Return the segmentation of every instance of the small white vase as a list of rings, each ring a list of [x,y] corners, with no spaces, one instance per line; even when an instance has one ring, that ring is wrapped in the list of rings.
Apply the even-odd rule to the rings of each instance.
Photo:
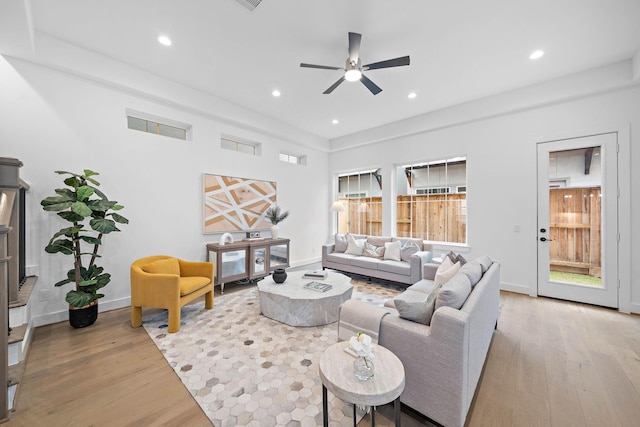
[[[271,238],[273,239],[277,239],[278,237],[278,226],[274,224],[271,228]]]

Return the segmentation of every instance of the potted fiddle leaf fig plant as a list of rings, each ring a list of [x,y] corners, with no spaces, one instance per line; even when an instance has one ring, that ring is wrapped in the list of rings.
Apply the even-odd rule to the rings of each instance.
[[[54,284],[58,287],[73,282],[76,286],[66,294],[66,300],[69,305],[69,319],[71,326],[78,328],[89,326],[95,322],[98,312],[98,299],[105,296],[99,291],[110,282],[112,276],[96,263],[105,234],[120,231],[115,224],[128,224],[128,219],[117,213],[123,206],[112,200],[97,188],[100,184],[94,177],[100,174],[86,168],[81,174],[64,171],[54,171],[58,174],[66,176],[63,181],[67,188],[55,188],[56,195],[42,199],[41,204],[45,211],[56,212],[59,217],[69,223],[54,234],[45,248],[45,252],[53,254],[58,253],[71,256],[73,260],[73,267],[67,273],[66,278]]]
[[[277,206],[273,208],[268,208],[265,213],[265,216],[268,221],[272,223],[271,232],[271,238],[275,240],[278,236],[278,229],[277,224],[281,222],[289,216],[289,211],[281,212],[281,207]]]

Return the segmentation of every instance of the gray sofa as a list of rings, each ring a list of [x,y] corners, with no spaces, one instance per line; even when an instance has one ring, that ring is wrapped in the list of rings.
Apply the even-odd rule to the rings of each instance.
[[[488,262],[482,268],[481,278],[471,289],[462,306],[458,309],[445,305],[435,309],[428,325],[401,318],[394,308],[376,307],[359,300],[351,299],[340,306],[339,335],[343,340],[359,326],[347,323],[342,319],[365,319],[377,313],[390,312],[382,317],[379,324],[379,344],[390,350],[399,357],[405,367],[406,385],[401,397],[403,403],[446,427],[460,427],[464,425],[484,364],[497,322],[499,311],[500,265],[483,256]],[[432,282],[438,265],[430,265],[425,268],[425,279],[408,288],[405,292],[414,295],[434,287]],[[469,280],[458,272],[450,282]],[[438,299],[449,282],[439,289]]]
[[[352,234],[355,239],[366,239],[366,242],[378,247],[384,247],[384,243],[399,241],[402,246],[413,243],[417,246],[417,252],[403,257],[399,260],[393,260],[345,253],[343,243],[341,251],[340,244],[347,235],[343,234],[336,234],[336,243],[323,245],[322,250],[322,267],[361,275],[369,277],[388,280],[406,284],[413,284],[422,279],[423,266],[432,260],[431,245],[425,243],[420,239],[372,236]]]

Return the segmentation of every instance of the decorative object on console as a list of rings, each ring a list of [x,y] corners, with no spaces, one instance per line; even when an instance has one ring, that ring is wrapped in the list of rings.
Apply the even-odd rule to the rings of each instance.
[[[73,256],[73,268],[68,271],[65,279],[55,283],[56,287],[75,282],[75,289],[69,291],[65,298],[69,306],[69,320],[72,326],[78,328],[89,326],[96,321],[98,313],[98,299],[105,295],[97,292],[111,281],[111,275],[104,272],[104,268],[95,264],[105,234],[120,231],[115,223],[128,224],[128,219],[114,212],[124,208],[116,202],[109,200],[105,194],[97,188],[100,184],[94,177],[100,173],[86,169],[80,174],[63,171],[54,172],[60,175],[71,175],[62,181],[68,188],[55,189],[56,195],[45,198],[41,202],[44,211],[57,212],[58,216],[71,224],[55,233],[45,248],[46,253],[60,253]],[[84,256],[89,257],[89,262],[84,264],[82,260]],[[78,309],[87,313],[77,313]],[[84,247],[88,244],[89,248]]]
[[[258,231],[248,231],[250,232],[246,232],[246,238],[251,239],[260,238],[261,236],[260,232]]]
[[[230,233],[226,232],[221,235],[219,242],[220,245],[223,245],[227,243],[232,243],[234,242],[234,238],[233,237]]]
[[[222,232],[240,232],[250,230],[265,230],[269,229],[266,211],[276,205],[276,183],[251,179],[208,174],[204,174],[203,195],[204,220],[202,233],[207,234]]]
[[[265,212],[265,216],[268,221],[272,223],[271,231],[271,235],[272,239],[278,239],[278,229],[277,224],[281,222],[289,216],[289,210],[281,213],[281,209],[278,205],[274,207],[269,209]]]
[[[280,284],[285,282],[287,277],[286,269],[282,268],[277,268],[272,275],[273,281],[276,283]]]
[[[324,279],[328,276],[328,272],[325,270],[316,270],[312,271],[307,271],[302,277],[306,279]]]

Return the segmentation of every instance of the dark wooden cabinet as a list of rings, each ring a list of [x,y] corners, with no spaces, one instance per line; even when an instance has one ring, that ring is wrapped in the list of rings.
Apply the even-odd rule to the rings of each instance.
[[[241,280],[255,280],[266,276],[277,268],[285,268],[289,266],[289,259],[290,253],[289,244],[290,240],[282,238],[270,239],[245,240],[223,244],[207,244],[207,261],[215,262],[214,281],[215,285],[220,285],[221,292],[224,292],[224,284],[230,282]]]

